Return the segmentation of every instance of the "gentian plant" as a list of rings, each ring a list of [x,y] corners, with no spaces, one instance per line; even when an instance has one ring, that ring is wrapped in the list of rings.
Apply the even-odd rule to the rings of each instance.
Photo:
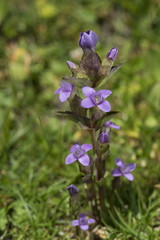
[[[90,203],[92,211],[90,212],[85,212],[81,203],[78,188],[72,184],[67,188],[70,196],[70,206],[72,214],[72,226],[76,226],[76,232],[78,236],[80,233],[80,229],[84,231],[89,229],[88,224],[93,223],[92,228],[93,228],[95,224],[102,224],[105,217],[109,212],[105,203],[106,201],[106,183],[105,185],[107,160],[110,150],[110,142],[111,128],[117,129],[117,130],[121,128],[110,120],[120,112],[116,111],[111,111],[111,105],[109,101],[109,96],[115,92],[107,89],[102,89],[102,86],[110,76],[118,70],[123,64],[123,63],[114,67],[113,65],[118,53],[117,49],[113,47],[111,49],[107,54],[105,60],[102,62],[95,50],[98,40],[97,34],[90,30],[80,34],[79,44],[83,51],[83,56],[79,65],[67,60],[67,64],[71,72],[71,76],[68,77],[64,77],[60,83],[60,88],[53,94],[59,94],[59,98],[61,102],[69,101],[71,111],[58,111],[56,116],[65,117],[75,122],[83,129],[87,130],[91,137],[91,144],[87,143],[75,143],[70,149],[70,153],[66,156],[65,163],[66,165],[73,164],[78,164],[80,172],[82,172],[83,176],[82,181],[85,185],[86,197]],[[130,172],[134,170],[136,166],[134,163],[126,164],[118,158],[116,158],[117,169],[110,169],[110,175],[114,177],[112,181],[112,194],[114,190],[121,185],[121,176],[125,176],[129,181],[133,181],[133,176]],[[90,150],[90,156],[86,153]],[[92,217],[88,220],[87,215]],[[92,151],[92,157],[90,149]]]

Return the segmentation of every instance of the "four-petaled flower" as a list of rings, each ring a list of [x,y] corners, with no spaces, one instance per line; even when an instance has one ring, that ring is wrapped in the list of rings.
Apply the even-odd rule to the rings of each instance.
[[[101,144],[106,143],[108,143],[110,141],[110,137],[108,133],[105,131],[106,132],[102,132],[99,136],[98,138]]]
[[[72,197],[78,194],[79,192],[78,188],[74,185],[72,184],[67,188],[71,197]]]
[[[78,144],[74,144],[76,145],[73,145],[70,149],[71,154],[68,155],[65,160],[65,164],[67,164],[67,165],[72,163],[77,160],[84,166],[88,166],[90,161],[90,159],[88,155],[85,153],[93,148],[92,145],[88,144],[83,144],[82,146]]]
[[[95,223],[95,220],[90,218],[91,219],[87,219],[87,217],[84,213],[80,213],[79,215],[79,219],[73,220],[72,222],[72,226],[78,226],[78,224],[83,231],[89,230],[87,229],[89,228],[88,224],[93,223]]]
[[[112,47],[111,49],[107,54],[107,59],[110,60],[115,61],[116,57],[117,57],[118,51],[116,48]]]
[[[96,106],[100,109],[105,112],[109,112],[111,109],[110,103],[107,101],[103,99],[107,98],[112,92],[109,90],[101,90],[97,91],[90,87],[83,87],[82,90],[83,94],[87,97],[81,101],[81,106],[85,108],[91,108],[95,106]]]
[[[98,41],[98,37],[96,33],[92,31],[89,30],[85,32],[81,32],[80,35],[79,44],[80,46],[83,50],[87,48],[93,50],[94,52],[97,43]]]
[[[122,175],[126,177],[129,181],[133,181],[134,179],[133,175],[130,172],[134,170],[136,166],[136,164],[134,163],[127,164],[125,165],[123,161],[121,159],[117,158],[116,159],[115,161],[118,168],[114,169],[111,174],[115,177],[118,177]]]
[[[109,120],[110,121],[107,121],[104,125],[105,127],[110,128],[120,129],[120,126],[117,125]]]
[[[72,92],[74,87],[75,86],[70,83],[63,80],[60,82],[60,88],[55,91],[54,94],[59,94],[59,98],[61,102],[64,102],[68,99]]]

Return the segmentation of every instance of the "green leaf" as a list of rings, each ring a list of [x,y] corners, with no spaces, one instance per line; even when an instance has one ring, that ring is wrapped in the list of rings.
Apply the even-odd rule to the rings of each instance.
[[[108,75],[102,80],[100,81],[98,85],[100,85],[105,84],[108,79],[118,70],[122,67],[125,62],[126,64],[126,61],[116,66],[113,66],[110,71]]]
[[[128,226],[130,225],[125,222],[125,221],[116,207],[114,207],[114,209],[119,219],[118,218],[120,224],[121,223],[126,229],[126,231],[137,237],[137,233],[136,232],[133,228],[134,227]]]
[[[64,80],[71,83],[76,86],[81,88],[85,86],[89,86],[92,87],[92,82],[86,78],[82,78],[70,77],[63,77],[63,81]]]
[[[60,117],[66,118],[74,122],[79,124],[81,126],[83,125],[87,127],[90,127],[90,122],[88,118],[82,117],[79,116],[72,112],[68,111],[63,111],[65,112],[61,111],[57,111],[59,112],[56,112],[56,114],[59,118]]]
[[[99,130],[101,126],[103,126],[105,122],[109,121],[110,119],[116,116],[119,112],[120,111],[112,111],[108,112],[102,117],[98,120],[96,121],[95,126],[96,130]]]
[[[87,109],[86,109],[82,107],[81,108],[80,102],[81,104],[81,99],[76,93],[74,97],[70,102],[70,106],[73,113],[80,116],[81,117],[86,117]]]

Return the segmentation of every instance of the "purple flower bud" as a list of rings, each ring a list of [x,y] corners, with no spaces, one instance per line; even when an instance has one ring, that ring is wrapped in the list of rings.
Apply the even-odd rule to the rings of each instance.
[[[69,68],[71,71],[75,69],[76,69],[77,65],[74,63],[70,61],[67,61],[67,64]]]
[[[99,136],[98,138],[101,144],[106,143],[108,143],[110,141],[110,137],[108,133],[105,131],[106,132],[102,132]]]
[[[118,168],[114,169],[111,174],[115,177],[118,177],[122,175],[128,179],[129,181],[133,181],[134,179],[133,175],[130,172],[134,170],[136,166],[136,164],[134,163],[127,164],[125,165],[123,161],[120,159],[118,158],[117,157],[115,161]]]
[[[112,47],[111,49],[107,54],[107,59],[110,60],[115,61],[116,57],[117,57],[118,51],[116,48]]]
[[[79,219],[76,219],[72,221],[72,226],[78,226],[78,224],[83,231],[89,230],[87,229],[89,228],[88,224],[95,223],[95,220],[93,219],[87,219],[87,217],[84,213],[80,213],[79,215]]]
[[[71,197],[72,197],[78,194],[79,192],[78,188],[74,185],[72,184],[67,188]]]
[[[79,44],[80,46],[83,50],[87,48],[92,50],[95,51],[95,48],[98,41],[98,37],[96,33],[92,31],[89,30],[85,32],[81,32],[80,35]]]

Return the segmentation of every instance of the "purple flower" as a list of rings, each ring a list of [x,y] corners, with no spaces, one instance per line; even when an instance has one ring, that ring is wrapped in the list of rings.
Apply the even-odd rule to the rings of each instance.
[[[104,126],[109,128],[110,127],[111,128],[120,129],[120,126],[117,125],[109,120],[110,121],[107,121],[104,125]]]
[[[68,99],[72,92],[74,87],[72,84],[63,80],[60,82],[60,88],[55,91],[54,94],[59,94],[59,98],[61,102],[64,102]]]
[[[116,48],[112,47],[111,49],[107,54],[107,59],[110,60],[115,61],[116,57],[117,57],[118,51]]]
[[[72,222],[72,226],[78,226],[78,224],[83,231],[89,230],[87,229],[89,228],[88,224],[93,223],[95,223],[95,220],[90,218],[91,219],[87,219],[87,217],[84,213],[80,213],[79,215],[79,219],[73,220]]]
[[[86,152],[92,149],[92,145],[88,144],[84,144],[81,146],[78,144],[74,144],[76,145],[73,145],[70,149],[71,154],[68,155],[65,160],[65,164],[67,165],[72,163],[77,160],[84,166],[88,166],[90,161],[90,159],[88,155],[87,156]]]
[[[97,43],[98,41],[98,37],[95,32],[88,30],[90,31],[82,32],[80,34],[79,44],[80,46],[83,50],[87,48],[93,50],[94,52]]]
[[[92,88],[90,87],[83,87],[82,90],[83,94],[87,97],[81,101],[81,106],[85,108],[91,108],[95,106],[96,106],[101,110],[105,112],[109,112],[111,109],[110,103],[104,99],[109,96],[112,92],[108,90],[104,90],[96,91]]]
[[[78,194],[79,192],[78,188],[74,185],[72,184],[67,188],[71,197],[72,197]]]
[[[134,163],[127,164],[125,165],[123,161],[121,159],[117,158],[116,159],[115,161],[118,168],[114,169],[111,174],[115,177],[118,177],[122,175],[126,177],[129,181],[133,181],[134,179],[133,175],[130,172],[134,170],[136,166],[136,164]]]
[[[101,144],[106,143],[108,143],[110,141],[110,137],[108,133],[105,131],[106,132],[102,132],[99,136],[98,138]]]

